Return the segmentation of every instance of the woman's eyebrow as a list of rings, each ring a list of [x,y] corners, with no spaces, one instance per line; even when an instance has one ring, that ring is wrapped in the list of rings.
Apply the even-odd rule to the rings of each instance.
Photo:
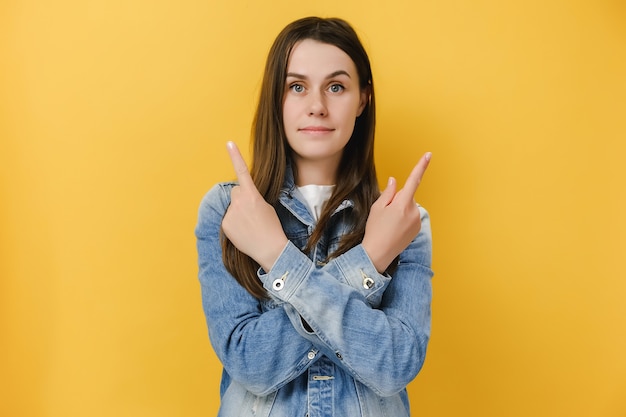
[[[351,78],[349,73],[347,71],[343,70],[338,70],[326,76],[326,79],[330,79],[336,77],[340,75],[345,75],[349,78]],[[309,78],[305,75],[300,74],[291,72],[289,72],[285,75],[288,77],[300,79],[306,79]]]
[[[345,75],[349,78],[351,78],[349,73],[347,71],[343,70],[339,70],[330,74],[327,78],[327,79],[336,77],[337,76],[341,75]]]

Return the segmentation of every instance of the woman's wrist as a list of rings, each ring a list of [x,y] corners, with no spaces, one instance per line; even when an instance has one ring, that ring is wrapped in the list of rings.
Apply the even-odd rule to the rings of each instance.
[[[362,247],[367,254],[370,260],[378,272],[382,274],[387,268],[391,262],[395,258],[393,257],[390,258],[382,253],[376,245],[371,245],[369,241],[364,240],[362,243]]]
[[[283,251],[288,242],[286,236],[281,237],[283,238],[277,237],[271,242],[266,242],[265,246],[266,250],[255,259],[259,264],[264,271],[269,272]]]

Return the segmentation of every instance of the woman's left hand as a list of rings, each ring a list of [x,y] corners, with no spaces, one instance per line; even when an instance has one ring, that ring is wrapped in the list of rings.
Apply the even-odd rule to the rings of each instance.
[[[222,221],[222,227],[225,234],[237,249],[254,259],[268,273],[288,241],[275,210],[271,205],[267,203],[256,187],[250,175],[248,168],[235,143],[228,142],[227,147],[239,184],[231,189],[231,202]]]
[[[416,165],[407,179],[404,187],[396,192],[396,182],[395,178],[390,178],[386,188],[371,208],[366,225],[362,246],[368,254],[373,264],[379,272],[385,271],[394,258],[400,254],[418,234],[421,229],[421,215],[418,204],[414,202],[414,196],[419,186],[430,161],[431,153],[426,153]]]

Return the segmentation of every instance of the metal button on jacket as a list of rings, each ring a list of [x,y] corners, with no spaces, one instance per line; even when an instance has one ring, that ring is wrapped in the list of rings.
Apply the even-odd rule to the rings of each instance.
[[[275,291],[279,291],[283,289],[284,287],[284,282],[288,274],[288,271],[287,271],[279,278],[273,281],[272,286]]]

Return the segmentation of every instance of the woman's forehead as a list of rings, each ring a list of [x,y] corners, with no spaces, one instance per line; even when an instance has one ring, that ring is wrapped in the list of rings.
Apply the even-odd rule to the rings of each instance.
[[[305,39],[295,44],[291,51],[287,66],[287,73],[294,73],[304,75],[322,74],[327,75],[343,71],[352,77],[356,72],[356,67],[349,55],[335,45],[325,43],[310,39]]]

